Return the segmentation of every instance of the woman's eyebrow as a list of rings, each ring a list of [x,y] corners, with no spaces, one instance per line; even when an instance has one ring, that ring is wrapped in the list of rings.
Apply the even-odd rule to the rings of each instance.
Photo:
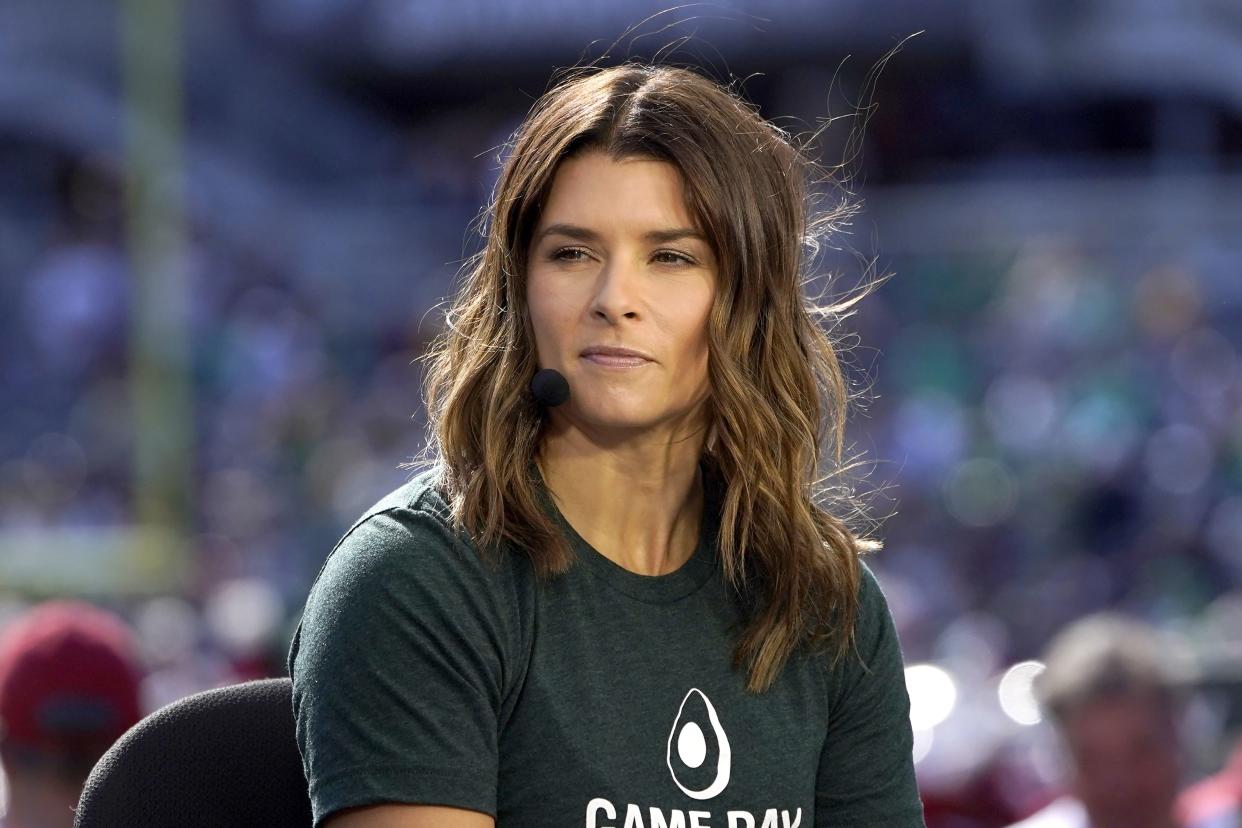
[[[589,228],[566,223],[558,223],[550,225],[539,233],[536,239],[537,242],[550,235],[561,235],[581,241],[599,241],[599,234]],[[695,228],[670,228],[647,231],[642,237],[644,241],[652,243],[664,243],[686,238],[691,238],[706,243],[706,239]]]

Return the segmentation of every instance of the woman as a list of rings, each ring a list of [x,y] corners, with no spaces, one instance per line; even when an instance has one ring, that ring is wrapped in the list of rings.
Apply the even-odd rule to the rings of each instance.
[[[430,360],[427,401],[437,463],[367,511],[332,551],[316,579],[289,654],[298,735],[317,823],[333,826],[616,826],[922,826],[900,647],[883,594],[859,554],[874,548],[812,500],[825,427],[839,464],[846,388],[833,348],[799,295],[811,232],[843,219],[849,207],[807,223],[809,160],[732,92],[686,69],[629,65],[577,73],[543,96],[518,131],[487,214],[487,245],[472,263]],[[568,381],[568,400],[532,395],[531,378],[551,369]]]

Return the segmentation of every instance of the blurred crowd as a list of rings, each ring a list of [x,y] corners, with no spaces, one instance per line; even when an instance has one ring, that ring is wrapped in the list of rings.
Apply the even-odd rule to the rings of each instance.
[[[892,278],[862,302],[843,342],[860,400],[849,433],[866,471],[856,481],[885,547],[873,560],[901,633],[915,711],[917,766],[931,828],[996,828],[1041,812],[1035,826],[1139,825],[1106,815],[1119,799],[1187,828],[1234,826],[1242,759],[1233,752],[1242,720],[1242,224],[1188,221],[1205,190],[1177,186],[1175,135],[1146,193],[1155,223],[1137,230],[1103,210],[1085,216],[1070,197],[1036,201],[1027,184],[1058,159],[1017,145],[1018,167],[992,158],[942,167],[932,199],[901,188],[930,141],[938,117],[1005,134],[1004,124],[979,117],[982,94],[959,68],[944,68],[941,84],[893,65],[899,81],[879,97],[895,118],[874,125],[872,164],[883,184],[859,189],[877,216],[916,215],[877,225],[875,250],[852,238]],[[0,736],[6,780],[54,779],[60,794],[31,796],[60,813],[100,748],[137,717],[202,689],[280,674],[310,583],[334,541],[362,510],[410,475],[398,465],[418,455],[425,440],[418,357],[435,333],[458,266],[479,241],[473,220],[494,184],[498,150],[523,112],[474,100],[420,109],[390,92],[349,91],[346,71],[333,91],[298,64],[218,46],[233,37],[217,22],[188,79],[192,118],[185,140],[185,234],[178,260],[186,281],[190,434],[186,566],[161,587],[107,589],[117,560],[102,552],[59,555],[66,529],[96,532],[135,521],[135,416],[131,379],[135,284],[118,135],[122,99],[30,72],[29,88],[65,111],[13,105],[14,75],[0,72],[0,394],[0,628],[11,650],[0,649],[0,714],[36,721],[38,693],[38,667],[14,668],[39,641],[77,641],[52,671],[85,704],[61,724],[98,730],[48,777],[37,746],[8,751],[21,728]],[[1042,231],[999,240],[976,230],[988,217],[976,213],[949,244],[927,244],[920,223],[962,209],[967,182],[990,180],[1016,216],[1074,214]],[[792,67],[756,84],[774,114],[818,94],[805,85],[823,71]],[[77,716],[106,682],[101,671],[68,669],[85,651],[104,652],[128,684],[111,686],[101,720]],[[1089,659],[1065,704],[1052,713],[1058,654]],[[209,80],[228,58],[253,87],[212,96]],[[1077,159],[1092,175],[1110,167],[1103,153]],[[85,603],[40,611],[61,594],[80,594]],[[20,581],[19,560],[32,561],[45,579]],[[1222,192],[1238,193],[1237,180],[1219,172]],[[269,120],[276,95],[289,123]],[[858,282],[844,256],[841,286]],[[1112,770],[1137,762],[1123,781]],[[1102,734],[1082,724],[1109,721]]]
[[[980,736],[985,706],[1000,710],[1000,697],[982,695],[1011,664],[1034,658],[1057,630],[1094,609],[1112,606],[1178,634],[1202,685],[1223,688],[1191,709],[1184,779],[1199,778],[1225,762],[1229,734],[1237,731],[1242,585],[1242,285],[1231,270],[1242,255],[1209,238],[1153,262],[1132,262],[1117,239],[1034,238],[1006,255],[904,256],[889,265],[896,276],[866,300],[852,322],[859,341],[848,357],[868,394],[850,430],[870,469],[859,490],[873,493],[872,512],[887,546],[874,561],[898,619],[908,663],[938,664],[958,687],[958,705],[924,732],[935,737],[918,763],[931,802],[945,796],[957,815],[994,799],[991,816],[939,825],[998,825],[1035,807],[1059,784],[1046,739],[1032,723],[1010,720]],[[133,624],[148,672],[140,688],[145,712],[201,689],[284,673],[283,658],[311,579],[337,536],[360,511],[407,476],[397,465],[418,453],[424,436],[416,358],[436,328],[435,311],[412,286],[402,314],[387,309],[369,326],[283,274],[260,266],[213,269],[210,239],[195,238],[187,259],[193,276],[194,504],[191,568],[181,592],[100,598]],[[5,362],[6,454],[0,466],[0,523],[7,531],[116,525],[130,520],[132,432],[126,383],[126,266],[116,226],[117,187],[87,162],[66,160],[60,198],[46,219],[56,232],[21,279],[6,282],[5,348],[29,358]],[[31,598],[10,590],[0,618],[15,619]],[[477,204],[439,193],[467,225]]]

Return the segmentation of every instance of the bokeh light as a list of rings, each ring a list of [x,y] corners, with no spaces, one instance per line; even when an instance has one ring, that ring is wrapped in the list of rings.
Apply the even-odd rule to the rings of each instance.
[[[1031,660],[1018,663],[1006,670],[998,685],[998,697],[1001,708],[1013,721],[1023,725],[1033,725],[1042,721],[1042,714],[1033,690],[1033,684],[1037,676],[1045,670],[1044,665],[1038,661]]]
[[[952,712],[957,700],[957,688],[953,677],[945,670],[933,664],[916,664],[905,668],[906,685],[911,699],[910,719],[912,727],[916,730],[932,729],[946,719]]]

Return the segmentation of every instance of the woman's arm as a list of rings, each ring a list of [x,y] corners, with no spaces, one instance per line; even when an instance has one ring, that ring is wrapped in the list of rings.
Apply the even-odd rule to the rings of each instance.
[[[496,809],[499,723],[511,633],[508,608],[476,553],[459,544],[433,517],[414,508],[397,507],[370,514],[350,531],[331,554],[311,590],[289,657],[296,734],[317,822],[352,809],[389,804],[400,808],[421,805],[467,809],[468,827]],[[353,819],[383,819],[387,811],[377,810]]]
[[[850,651],[831,673],[831,702],[828,732],[818,768],[816,825],[838,828],[925,828],[913,764],[913,735],[909,718],[910,706],[899,640],[885,598],[870,568],[862,564],[856,632],[857,654]],[[859,664],[860,655],[867,669]]]
[[[324,822],[322,828],[494,828],[495,822],[490,815],[475,811],[439,806],[383,804],[346,809],[331,816]]]

